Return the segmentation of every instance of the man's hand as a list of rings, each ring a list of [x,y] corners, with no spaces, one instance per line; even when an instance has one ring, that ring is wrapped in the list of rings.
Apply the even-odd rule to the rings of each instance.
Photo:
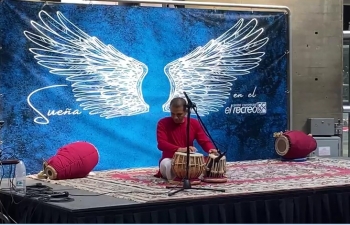
[[[197,151],[195,147],[191,146],[189,147],[190,153],[195,153]],[[187,151],[187,147],[183,148],[179,148],[177,151],[177,152],[181,152],[186,153]]]
[[[190,152],[194,153],[198,150],[193,146],[191,146],[189,147],[190,151]],[[187,151],[187,148],[186,149]]]
[[[215,149],[210,149],[209,152],[209,154],[213,154],[217,155],[218,153],[219,152]]]

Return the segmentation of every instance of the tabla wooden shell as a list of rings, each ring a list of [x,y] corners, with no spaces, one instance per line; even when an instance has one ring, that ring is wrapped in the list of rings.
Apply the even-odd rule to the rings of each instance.
[[[189,165],[189,175],[188,179],[198,179],[203,173],[205,164],[203,154],[197,153],[192,153],[190,154]],[[177,152],[174,155],[172,162],[172,169],[177,178],[185,178],[186,174],[187,153]]]
[[[214,163],[214,160],[219,156],[215,154],[209,154],[209,156],[206,165],[206,171],[207,171],[210,173],[205,176],[209,177],[213,177],[217,178],[224,177],[224,176],[226,172],[226,157],[224,156],[220,159],[218,163]],[[212,168],[209,168],[210,167]]]
[[[282,135],[282,136],[277,137],[275,141],[275,149],[277,154],[281,156],[285,156],[288,152],[290,148],[290,143],[287,137]]]
[[[227,179],[225,175],[226,173],[226,157],[224,156],[221,157],[219,161],[220,162],[214,163],[214,160],[219,156],[215,154],[209,154],[209,156],[207,160],[205,170],[203,174],[203,181],[209,183],[222,183],[227,182]]]

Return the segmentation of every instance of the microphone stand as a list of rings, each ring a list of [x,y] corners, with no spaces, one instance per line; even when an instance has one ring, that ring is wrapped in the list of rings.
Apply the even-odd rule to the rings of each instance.
[[[195,104],[193,103],[192,102],[185,92],[184,93],[187,100],[187,106],[186,104],[187,114],[187,125],[186,129],[187,137],[187,149],[186,170],[185,177],[183,180],[183,187],[173,192],[168,193],[168,196],[171,196],[182,191],[190,189],[199,190],[203,190],[216,191],[225,192],[225,189],[214,189],[210,188],[194,187],[191,186],[191,183],[189,179],[189,171],[190,147],[190,129],[191,109],[194,109],[195,112],[197,113],[195,109]],[[169,188],[178,188],[176,187],[166,187]]]

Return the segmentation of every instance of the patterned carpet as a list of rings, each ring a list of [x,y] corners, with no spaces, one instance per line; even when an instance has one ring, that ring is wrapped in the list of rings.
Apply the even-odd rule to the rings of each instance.
[[[119,198],[123,198],[137,202],[148,202],[163,201],[172,199],[195,198],[201,198],[216,195],[233,195],[254,193],[271,192],[284,190],[297,189],[316,188],[328,186],[335,186],[350,185],[350,160],[317,158],[302,162],[282,162],[278,160],[262,160],[227,163],[227,172],[228,182],[220,184],[207,184],[195,185],[199,187],[225,189],[225,192],[219,192],[199,190],[188,190],[169,197],[168,192],[174,189],[166,189],[167,184],[164,180],[153,177],[158,168],[149,168],[122,170],[112,170],[95,172],[95,175],[91,175],[86,178],[78,179],[56,181],[50,180],[41,180],[61,185],[73,187],[79,189],[101,193]],[[31,175],[29,178],[38,179],[36,175]]]

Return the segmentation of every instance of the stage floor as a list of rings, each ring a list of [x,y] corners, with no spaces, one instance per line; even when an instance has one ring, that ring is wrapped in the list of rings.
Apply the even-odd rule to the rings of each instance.
[[[121,207],[130,206],[138,203],[137,202],[119,198],[115,198],[107,195],[99,195],[95,190],[91,190],[87,191],[55,184],[49,183],[39,182],[35,179],[27,178],[26,183],[27,186],[31,186],[36,184],[41,183],[52,188],[56,192],[61,192],[65,191],[69,193],[74,200],[75,201],[52,202],[48,202],[49,207],[53,206],[62,207],[67,210],[72,211],[79,211],[99,209],[114,207]],[[9,191],[9,179],[3,179],[1,186],[4,192],[14,195],[14,192]]]
[[[94,172],[95,174],[81,179],[63,180],[59,181],[39,179],[34,175],[29,176],[31,183],[42,182],[43,184],[50,183],[56,186],[72,188],[101,194],[106,200],[101,201],[101,204],[116,204],[115,198],[121,199],[118,204],[128,204],[158,202],[171,200],[209,198],[223,196],[233,196],[281,192],[285,190],[301,190],[322,188],[325,187],[346,186],[350,184],[350,160],[334,158],[313,158],[303,162],[283,162],[279,160],[261,160],[237,162],[231,162],[227,163],[227,174],[228,182],[220,184],[208,184],[204,183],[195,186],[210,188],[225,189],[225,192],[220,192],[197,190],[188,190],[169,197],[168,192],[174,189],[166,189],[167,182],[162,179],[153,177],[158,168],[147,168],[120,170],[113,170]],[[94,197],[94,208],[98,202]],[[113,196],[114,198],[109,198],[106,196]],[[80,204],[71,202],[70,204]]]

